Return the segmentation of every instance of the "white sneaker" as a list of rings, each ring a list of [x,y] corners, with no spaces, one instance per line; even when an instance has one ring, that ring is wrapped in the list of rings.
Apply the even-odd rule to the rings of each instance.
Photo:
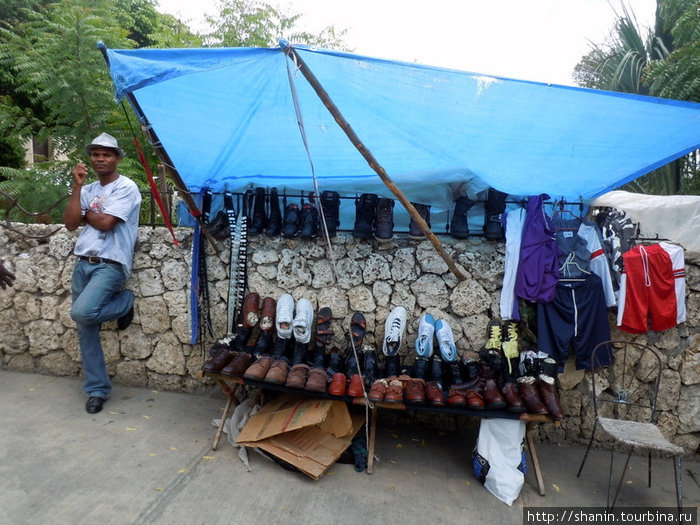
[[[292,325],[294,317],[294,300],[291,294],[284,294],[278,299],[276,307],[276,314],[275,319],[277,334],[280,339],[289,339],[292,335],[293,330]]]
[[[435,322],[433,316],[428,313],[421,315],[418,328],[418,336],[415,342],[415,348],[418,356],[426,358],[430,358],[433,353],[433,342],[435,330]]]
[[[383,352],[385,356],[392,356],[397,355],[402,344],[406,325],[406,311],[404,307],[398,306],[391,311],[385,322],[385,336],[383,344]]]
[[[292,324],[294,335],[296,341],[304,344],[309,343],[311,337],[314,312],[311,302],[308,299],[300,298],[296,305],[296,314]]]
[[[438,320],[435,325],[435,330],[441,354],[443,361],[448,362],[453,362],[457,360],[457,353],[452,330],[448,323],[444,320]]]

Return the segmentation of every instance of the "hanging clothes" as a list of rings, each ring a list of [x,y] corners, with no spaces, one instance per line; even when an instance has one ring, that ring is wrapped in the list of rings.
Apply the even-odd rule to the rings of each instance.
[[[503,284],[500,299],[500,316],[502,320],[513,319],[519,320],[520,318],[515,292],[515,284],[517,271],[519,263],[521,243],[523,228],[526,216],[526,209],[521,207],[511,211],[505,216],[505,258]]]
[[[524,299],[544,303],[549,302],[553,300],[559,278],[559,249],[556,243],[550,217],[544,211],[544,200],[550,197],[545,194],[528,197],[526,216],[523,227],[520,251],[520,259],[516,273],[515,290],[516,295]]]
[[[624,270],[621,278],[617,324],[621,330],[632,333],[645,333],[650,328],[656,331],[666,330],[686,320],[684,256],[682,247],[663,242],[648,246],[638,245],[623,254]]]

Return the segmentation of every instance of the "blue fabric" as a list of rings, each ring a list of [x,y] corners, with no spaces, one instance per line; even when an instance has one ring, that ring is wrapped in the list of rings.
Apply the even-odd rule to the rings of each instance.
[[[125,273],[121,266],[109,263],[92,264],[79,258],[74,268],[72,280],[72,299],[71,318],[76,322],[84,376],[84,391],[89,395],[107,399],[111,391],[111,383],[106,368],[105,360],[100,338],[101,323],[119,318],[126,314],[133,305],[134,297],[132,290],[121,290],[125,279]]]
[[[433,205],[433,214],[452,208],[456,197],[467,193],[472,198],[490,186],[514,196],[546,194],[571,200],[596,197],[700,147],[700,104],[516,80],[296,46],[299,53],[363,143],[409,200]],[[117,98],[132,94],[190,191],[208,185],[215,190],[241,191],[254,186],[277,187],[281,192],[313,191],[311,168],[297,122],[287,70],[288,59],[280,48],[212,48],[208,49],[162,49],[106,50]],[[346,136],[298,70],[292,76],[320,191],[332,190],[351,195],[369,192],[388,197],[393,196]]]

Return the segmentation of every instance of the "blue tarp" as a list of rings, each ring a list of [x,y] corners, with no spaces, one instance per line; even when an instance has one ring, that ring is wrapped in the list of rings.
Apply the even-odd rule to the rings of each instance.
[[[574,200],[596,197],[700,147],[700,104],[525,81],[294,46],[364,144],[409,199],[448,209],[460,193],[474,196],[489,186],[512,195],[548,194],[555,198]],[[204,49],[162,49],[106,50],[117,98],[132,94],[190,191],[204,186],[239,191],[256,186],[277,187],[288,192],[313,190],[310,165],[297,122],[287,68],[289,63],[319,187],[351,195],[367,192],[393,196],[362,157],[281,48],[212,48]]]

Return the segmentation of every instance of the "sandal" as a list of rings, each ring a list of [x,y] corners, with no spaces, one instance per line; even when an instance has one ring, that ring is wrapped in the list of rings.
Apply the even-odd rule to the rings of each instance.
[[[364,337],[366,329],[366,321],[364,316],[361,312],[357,312],[352,315],[350,326],[350,332],[352,339],[352,344],[356,350],[360,350],[363,344]]]
[[[331,326],[332,316],[332,311],[330,307],[323,307],[317,312],[316,327],[316,337],[315,335],[316,342],[322,345],[327,345],[331,340],[334,334],[334,332]]]

